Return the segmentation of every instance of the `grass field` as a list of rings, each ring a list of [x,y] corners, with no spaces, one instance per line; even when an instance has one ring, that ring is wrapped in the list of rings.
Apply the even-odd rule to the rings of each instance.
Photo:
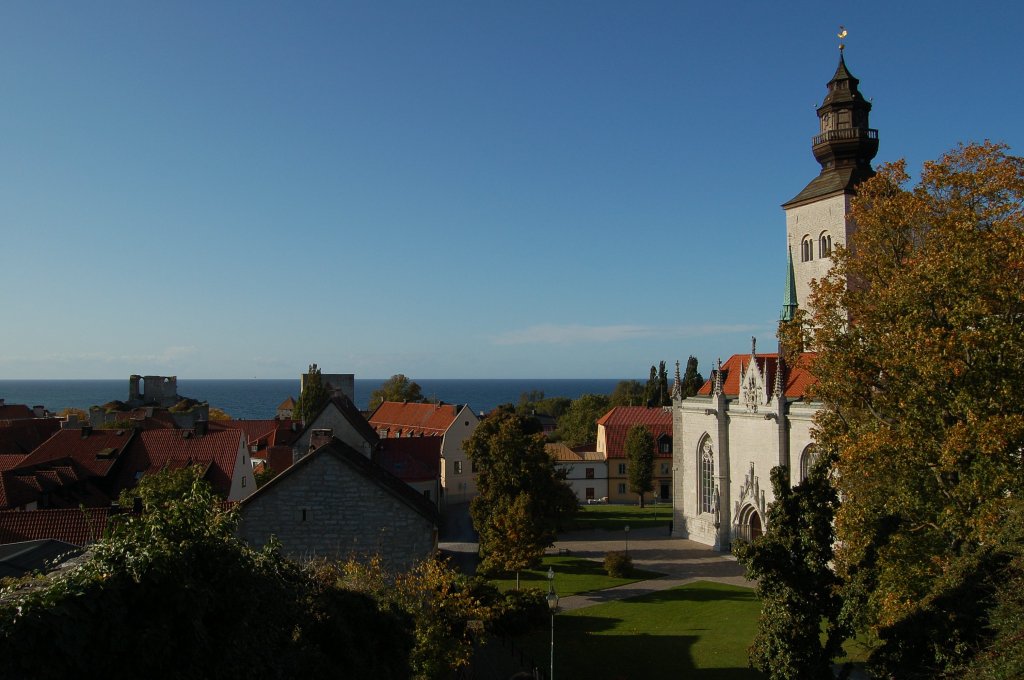
[[[557,615],[555,622],[555,677],[611,680],[641,678],[705,678],[709,680],[755,679],[765,677],[747,666],[747,649],[754,635],[760,604],[751,589],[706,582],[699,582],[625,601],[613,602]],[[550,630],[539,630],[519,641],[536,662],[546,668],[550,650]]]
[[[617,505],[613,504],[585,505],[580,506],[579,511],[568,528],[569,530],[600,529],[612,531],[623,531],[627,524],[632,529],[659,527],[665,527],[666,531],[671,517],[671,505],[667,503],[661,503],[657,505],[649,505],[644,508],[634,505]]]
[[[555,589],[560,597],[609,588],[651,578],[656,578],[662,574],[635,569],[631,578],[613,578],[607,575],[600,562],[571,556],[548,556],[543,559],[542,568],[520,571],[520,588],[537,588],[546,592],[548,586],[547,571],[549,567],[555,570]],[[515,573],[490,581],[503,590],[515,589]]]

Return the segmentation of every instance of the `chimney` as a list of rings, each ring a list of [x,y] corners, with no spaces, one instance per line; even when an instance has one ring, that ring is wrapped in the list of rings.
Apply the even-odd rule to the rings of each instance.
[[[312,431],[310,439],[310,451],[313,451],[329,443],[333,437],[333,430],[329,429],[316,429]]]
[[[194,428],[196,436],[203,436],[207,434],[208,430],[208,421],[204,420],[199,420],[194,423]]]
[[[91,434],[93,429],[91,425],[83,425],[81,429],[81,438],[88,438]]]
[[[36,418],[46,418],[46,408],[42,405],[34,405],[32,410]]]

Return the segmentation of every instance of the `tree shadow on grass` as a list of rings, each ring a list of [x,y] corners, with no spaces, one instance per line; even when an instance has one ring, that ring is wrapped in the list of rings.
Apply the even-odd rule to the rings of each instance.
[[[611,680],[660,677],[674,678],[681,677],[711,680],[756,680],[765,677],[757,671],[744,667],[720,668],[697,668],[693,660],[692,647],[701,638],[693,635],[656,635],[641,633],[630,635],[600,634],[609,631],[622,621],[614,618],[575,616],[555,618],[555,677],[591,680]],[[538,664],[550,660],[550,630],[537,631],[521,640],[521,644]]]
[[[634,602],[702,602],[727,601],[757,603],[758,599],[754,590],[735,587],[723,586],[708,582],[699,581],[685,586],[650,593],[629,599]]]

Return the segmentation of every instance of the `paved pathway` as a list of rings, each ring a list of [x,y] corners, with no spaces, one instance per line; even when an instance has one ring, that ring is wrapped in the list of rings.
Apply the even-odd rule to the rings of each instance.
[[[707,546],[684,539],[667,536],[667,528],[633,529],[629,536],[629,552],[635,567],[666,574],[666,576],[590,593],[565,597],[559,600],[559,609],[564,610],[578,609],[614,600],[619,600],[668,589],[698,580],[705,580],[747,587],[755,585],[743,576],[744,570],[731,555],[715,552]],[[595,530],[563,534],[549,553],[554,553],[564,550],[573,556],[603,561],[606,552],[625,549],[625,532]]]

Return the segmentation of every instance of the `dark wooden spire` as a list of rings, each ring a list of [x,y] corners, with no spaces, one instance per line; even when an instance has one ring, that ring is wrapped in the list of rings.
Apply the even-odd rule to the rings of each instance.
[[[822,169],[820,174],[795,197],[786,203],[784,207],[806,202],[835,193],[853,191],[855,185],[875,174],[870,164],[878,149],[878,132],[869,126],[869,114],[872,106],[859,91],[859,80],[850,74],[841,51],[839,63],[834,75],[827,85],[828,92],[822,104],[817,110],[819,121],[819,133],[812,138],[812,151]]]

